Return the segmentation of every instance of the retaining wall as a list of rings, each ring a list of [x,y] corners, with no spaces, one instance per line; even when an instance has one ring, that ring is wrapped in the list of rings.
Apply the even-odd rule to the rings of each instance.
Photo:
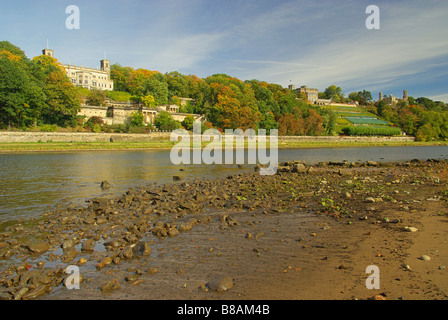
[[[146,134],[109,133],[96,133],[74,132],[0,132],[0,143],[11,142],[72,142],[146,142],[160,140],[169,140],[172,132],[153,132]],[[393,141],[400,142],[415,141],[414,137],[407,136],[393,137],[361,137],[339,136],[280,136],[278,139],[280,144],[283,142],[305,142],[310,141],[333,142],[341,141],[348,142],[380,142]]]

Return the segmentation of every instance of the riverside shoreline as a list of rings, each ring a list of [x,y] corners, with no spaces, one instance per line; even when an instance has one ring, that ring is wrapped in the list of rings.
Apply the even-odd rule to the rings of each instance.
[[[448,189],[447,161],[438,160],[416,161],[394,163],[374,163],[325,162],[312,166],[296,161],[281,164],[275,176],[260,176],[257,172],[234,175],[219,179],[183,181],[170,184],[137,186],[121,195],[91,199],[85,207],[62,206],[35,219],[10,222],[0,227],[0,298],[5,299],[98,299],[273,300],[321,299],[330,300],[372,299],[448,299],[447,269],[448,213],[447,209]],[[83,277],[79,289],[68,290],[63,284],[68,275],[63,270],[70,265],[78,266]],[[380,271],[380,289],[366,289],[366,269],[368,265],[377,265]],[[221,274],[232,278],[232,286],[225,292],[215,292],[209,284]],[[423,255],[430,256],[429,262],[420,259]],[[417,228],[417,232],[408,232],[407,227]]]
[[[107,150],[133,150],[170,149],[178,143],[170,140],[171,132],[154,132],[147,134],[101,133],[53,132],[6,132],[0,132],[0,153],[29,152],[51,152]],[[280,136],[278,139],[278,148],[310,148],[333,147],[362,147],[385,146],[417,146],[448,145],[448,141],[417,142],[414,137],[401,136],[399,137],[360,137],[338,136]],[[209,142],[202,141],[201,146],[206,146]],[[247,140],[244,145],[247,146]],[[269,134],[267,138],[269,142]]]

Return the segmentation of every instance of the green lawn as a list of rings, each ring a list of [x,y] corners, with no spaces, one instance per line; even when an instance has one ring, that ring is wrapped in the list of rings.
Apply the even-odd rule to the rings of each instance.
[[[107,142],[91,143],[54,142],[16,143],[0,143],[0,153],[39,152],[57,152],[72,151],[95,150],[132,150],[161,149],[169,150],[177,143],[169,141],[156,141],[152,142]],[[327,147],[357,147],[380,146],[410,146],[433,145],[448,145],[448,142],[417,142],[413,141],[409,142],[393,141],[370,141],[366,142],[362,141],[357,142],[343,141],[287,141],[285,142],[279,141],[278,148],[304,148]],[[206,146],[209,142],[203,142],[202,147]]]

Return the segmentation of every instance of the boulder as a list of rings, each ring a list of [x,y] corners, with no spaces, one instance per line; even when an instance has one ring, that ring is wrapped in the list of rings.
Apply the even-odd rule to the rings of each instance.
[[[25,245],[26,248],[34,254],[42,254],[49,250],[50,247],[48,243],[44,242],[39,242],[35,243],[29,243]]]
[[[101,185],[100,185],[103,190],[106,190],[111,188],[113,186],[106,180],[105,180],[101,182]]]

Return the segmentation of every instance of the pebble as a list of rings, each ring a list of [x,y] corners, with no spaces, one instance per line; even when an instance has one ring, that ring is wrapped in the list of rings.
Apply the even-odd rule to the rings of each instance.
[[[125,280],[129,282],[132,281],[137,281],[139,277],[137,274],[129,274],[131,275],[127,275],[125,278]]]
[[[119,289],[121,286],[118,280],[107,281],[101,288],[101,291],[109,291]]]
[[[227,275],[223,275],[225,276],[220,276],[214,279],[207,284],[207,287],[211,290],[220,292],[228,290],[232,288],[234,284],[233,283],[233,278]]]
[[[427,255],[422,255],[418,258],[421,260],[426,261],[430,261],[431,259],[432,258]]]
[[[417,228],[413,227],[404,227],[404,230],[408,232],[417,232],[418,230]]]

